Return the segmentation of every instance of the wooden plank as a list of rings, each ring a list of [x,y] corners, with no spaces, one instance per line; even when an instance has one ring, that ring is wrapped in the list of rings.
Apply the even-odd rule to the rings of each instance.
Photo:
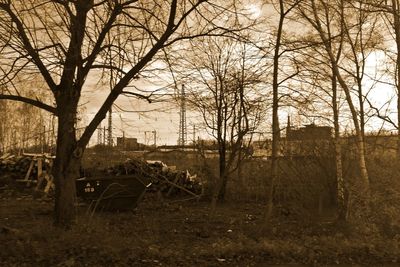
[[[179,180],[181,173],[176,173],[176,176],[173,182],[175,184],[177,184]],[[170,187],[166,195],[168,198],[172,192],[172,190],[176,187],[172,185],[170,185]]]
[[[37,191],[39,191],[41,186],[45,180],[46,173],[44,172],[42,175],[38,176],[37,185],[35,189]]]
[[[46,194],[49,193],[50,189],[55,189],[55,186],[53,182],[53,176],[46,173],[44,176],[46,181],[47,181],[47,183],[45,187],[44,191]]]
[[[31,161],[29,168],[25,176],[25,182],[27,182],[27,186],[29,186],[31,181],[29,179],[31,173],[33,169],[35,161],[34,157]]]
[[[43,159],[41,158],[37,158],[37,171],[38,169],[37,176],[38,180],[39,178],[40,177],[42,176],[43,168]]]

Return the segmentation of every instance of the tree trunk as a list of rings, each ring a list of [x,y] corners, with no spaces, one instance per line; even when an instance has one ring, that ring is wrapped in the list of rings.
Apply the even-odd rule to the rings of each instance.
[[[399,83],[400,75],[400,43],[398,44],[397,61],[397,85],[396,83],[397,91],[397,110],[398,114],[397,121],[397,161],[398,164],[397,165],[400,169],[400,81]],[[399,30],[399,43],[400,41],[400,28]]]
[[[53,173],[55,180],[56,190],[55,199],[54,222],[55,225],[64,228],[70,228],[75,221],[76,212],[75,211],[76,194],[75,181],[79,176],[79,171],[80,161],[72,155],[62,154],[56,156],[55,165],[55,169]]]
[[[223,201],[225,196],[225,190],[224,185],[226,185],[226,159],[226,149],[225,144],[220,144],[219,161],[219,181],[216,192],[217,197],[218,201]]]
[[[358,90],[358,100],[359,104],[360,122],[360,126],[361,136],[364,141],[365,138],[365,121],[364,102],[364,98],[362,90],[362,82],[360,78],[357,78]],[[364,152],[366,152],[365,150]]]
[[[361,181],[361,186],[364,188],[359,188],[361,193],[369,193],[369,179],[368,172],[366,167],[365,154],[365,146],[360,127],[359,121],[357,117],[357,113],[354,106],[350,95],[350,91],[346,84],[342,78],[339,73],[339,69],[336,62],[333,62],[333,66],[335,73],[336,77],[337,77],[340,84],[344,90],[346,95],[346,99],[350,109],[355,129],[356,139],[357,153],[357,157],[359,165]]]
[[[74,223],[76,214],[75,210],[76,194],[75,181],[79,176],[79,171],[83,149],[78,147],[77,146],[75,123],[76,113],[76,105],[77,101],[72,100],[64,95],[64,100],[63,104],[59,105],[58,130],[57,141],[56,156],[53,168],[53,174],[56,188],[55,193],[55,199],[54,222],[55,225],[63,228],[70,228],[73,223]]]
[[[369,179],[365,161],[365,147],[362,136],[360,124],[357,112],[354,105],[353,101],[351,97],[350,89],[347,85],[340,73],[338,63],[333,53],[331,45],[331,40],[325,34],[322,28],[321,23],[318,16],[317,8],[314,1],[312,1],[312,5],[315,21],[316,19],[314,26],[318,32],[321,39],[324,45],[332,67],[333,74],[344,91],[348,105],[349,106],[356,134],[357,155],[358,163],[360,171],[361,184],[359,190],[360,194],[368,198],[369,190]]]
[[[218,201],[220,202],[224,202],[225,200],[226,190],[228,178],[226,174],[224,174],[221,178],[221,184],[218,195]]]
[[[211,214],[213,215],[218,202],[222,202],[225,195],[224,183],[226,186],[226,182],[223,181],[227,179],[225,176],[226,170],[226,151],[224,146],[225,145],[220,142],[218,142],[219,150],[219,175],[215,184],[215,187],[213,191],[211,203]]]
[[[339,113],[337,101],[337,81],[334,72],[332,74],[332,92],[333,90],[332,99],[332,103],[334,122],[334,138],[335,160],[336,173],[337,191],[337,195],[338,221],[347,221],[347,211],[346,207],[347,207],[345,200],[345,189],[343,175],[342,159],[341,150],[340,136],[339,119]]]
[[[273,87],[272,120],[272,140],[271,163],[271,176],[267,194],[267,208],[265,217],[268,219],[272,216],[273,208],[273,194],[276,181],[278,177],[278,162],[280,139],[279,116],[279,100],[278,96],[279,90],[279,84],[278,80],[279,76],[279,64],[280,52],[281,40],[283,28],[283,24],[285,16],[283,1],[279,1],[280,9],[280,17],[277,34],[274,54],[273,73]]]
[[[398,13],[399,1],[392,0],[392,4],[393,26],[394,28],[396,44],[397,51],[396,62],[396,73],[395,77],[397,93],[397,112],[398,110],[397,125],[398,129],[397,134],[397,160],[399,164],[400,162],[400,18]]]
[[[238,155],[238,159],[237,176],[238,180],[241,187],[240,194],[238,194],[238,196],[240,199],[241,200],[245,200],[248,195],[248,185],[246,184],[246,180],[243,174],[242,159],[242,151],[240,148]]]

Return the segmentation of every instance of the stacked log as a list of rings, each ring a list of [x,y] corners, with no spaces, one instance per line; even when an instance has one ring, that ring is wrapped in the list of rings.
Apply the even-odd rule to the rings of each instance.
[[[5,154],[0,157],[0,175],[8,175],[16,178],[17,179],[24,177],[27,173],[31,164],[32,160],[32,156],[22,155],[15,155]],[[38,170],[37,165],[37,161],[35,161],[30,173],[30,177],[36,179]],[[49,163],[45,162],[42,167],[44,171],[50,169]]]
[[[5,154],[7,155],[3,155],[0,159],[0,174],[6,174],[14,176],[20,176],[20,177],[27,173],[28,170],[30,165],[31,159],[27,157],[23,156],[17,156],[11,155]]]

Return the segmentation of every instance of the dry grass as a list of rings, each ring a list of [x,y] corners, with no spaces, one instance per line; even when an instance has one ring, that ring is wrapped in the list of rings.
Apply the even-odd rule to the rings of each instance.
[[[263,205],[255,203],[228,203],[217,208],[216,216],[209,218],[209,206],[207,202],[184,203],[179,205],[165,205],[156,200],[152,195],[148,195],[135,212],[117,213],[97,213],[91,217],[87,215],[85,208],[80,207],[77,225],[70,231],[59,230],[51,225],[51,204],[27,198],[16,201],[15,196],[1,201],[1,207],[4,215],[1,219],[0,225],[5,225],[18,231],[0,234],[2,266],[259,266],[265,264],[295,263],[318,266],[340,263],[361,263],[370,265],[380,263],[398,263],[400,237],[384,238],[374,232],[367,235],[356,228],[315,221],[309,222],[286,218],[277,218],[266,227],[263,221]]]

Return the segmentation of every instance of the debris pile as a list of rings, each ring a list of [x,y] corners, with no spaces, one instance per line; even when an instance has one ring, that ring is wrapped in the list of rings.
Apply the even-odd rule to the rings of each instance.
[[[140,159],[129,159],[124,162],[102,170],[98,170],[90,174],[90,171],[81,177],[93,178],[105,176],[112,177],[117,177],[127,175],[134,176],[140,179],[146,180],[148,184],[152,184],[148,187],[147,191],[160,193],[164,197],[175,197],[189,196],[192,198],[199,198],[203,192],[203,188],[202,184],[196,175],[191,175],[187,170],[180,171],[173,167],[169,167],[160,161],[147,161]],[[0,157],[0,181],[0,187],[13,181],[26,183],[26,185],[37,184],[37,188],[42,187],[43,179],[47,181],[48,186],[45,186],[45,192],[47,193],[53,185],[52,180],[49,174],[51,169],[51,159],[48,155],[34,154],[31,155],[27,154],[18,156],[6,154]]]
[[[125,175],[136,175],[150,180],[152,184],[148,191],[157,192],[161,192],[165,196],[176,196],[180,194],[187,194],[198,197],[202,192],[203,188],[201,182],[197,179],[196,175],[191,175],[187,170],[183,171],[174,170],[176,168],[169,167],[160,161],[146,161],[139,159],[129,159],[125,162],[103,170],[103,174],[116,176]]]

